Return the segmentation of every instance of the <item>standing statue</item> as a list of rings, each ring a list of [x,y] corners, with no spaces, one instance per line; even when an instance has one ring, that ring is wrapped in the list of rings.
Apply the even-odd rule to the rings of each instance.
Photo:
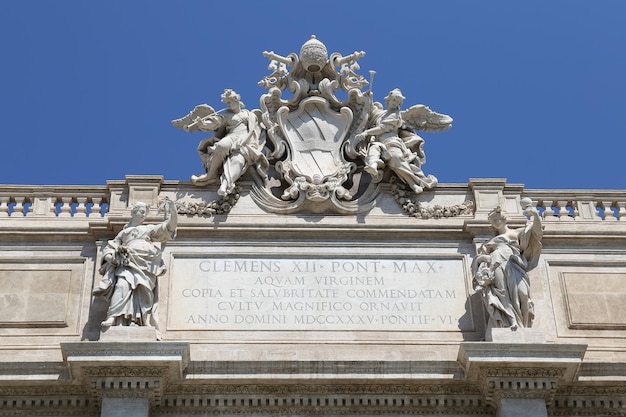
[[[264,170],[267,166],[267,161],[261,153],[265,141],[261,140],[262,132],[259,115],[245,109],[239,94],[230,89],[226,89],[221,97],[222,102],[227,106],[224,110],[216,112],[211,106],[204,104],[198,106],[186,116],[172,121],[173,126],[189,132],[215,132],[214,136],[208,138],[201,141],[197,150],[205,170],[204,174],[191,176],[192,182],[196,185],[201,186],[209,184],[220,183],[218,194],[224,196],[233,193],[236,181],[245,173],[249,166],[255,165],[259,173],[265,178]]]
[[[404,111],[400,110],[405,98],[399,89],[394,89],[385,98],[387,110],[383,110],[379,103],[375,103],[370,119],[370,127],[355,136],[358,141],[366,139],[365,171],[371,175],[374,182],[379,182],[383,176],[383,170],[386,164],[416,193],[420,193],[425,189],[433,188],[437,183],[437,179],[432,175],[425,176],[421,168],[425,161],[425,155],[423,149],[424,140],[413,132],[414,130],[435,131],[442,131],[451,127],[452,117],[434,112],[424,105],[416,105]]]
[[[489,317],[487,329],[506,327],[515,330],[519,327],[526,328],[531,327],[534,316],[534,307],[530,295],[530,282],[527,272],[537,266],[542,247],[541,242],[543,231],[540,217],[537,209],[532,206],[530,199],[522,199],[523,213],[530,218],[525,228],[511,229],[506,224],[507,220],[500,207],[495,208],[488,216],[490,222],[497,232],[497,236],[488,241],[480,247],[472,265],[472,269],[477,290],[482,291],[483,298]]]
[[[136,203],[131,211],[131,220],[117,236],[107,244],[104,250],[103,264],[99,272],[104,275],[97,288],[93,289],[93,295],[104,298],[109,304],[106,319],[101,323],[102,327],[135,325],[153,327],[158,331],[158,323],[156,314],[158,305],[157,278],[165,272],[166,268],[161,258],[162,247],[154,242],[165,242],[175,237],[177,224],[177,212],[175,203],[167,198],[162,207],[165,213],[163,222],[155,225],[142,225],[149,212],[149,206],[141,202]]]

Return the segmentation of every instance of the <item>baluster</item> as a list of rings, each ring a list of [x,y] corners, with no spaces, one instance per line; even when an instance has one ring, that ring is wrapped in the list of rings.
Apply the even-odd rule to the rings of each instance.
[[[9,208],[8,206],[10,201],[10,197],[6,196],[0,196],[0,217],[8,217],[9,215]]]
[[[13,211],[11,215],[12,217],[16,217],[21,218],[19,217],[24,217],[24,207],[25,197],[14,197],[14,200],[15,204],[13,208]]]
[[[75,200],[77,204],[76,205],[74,217],[87,217],[87,197],[76,197]]]
[[[553,207],[555,206],[555,202],[550,200],[544,200],[544,209],[545,207],[544,216],[544,220],[549,221],[554,221],[558,220],[558,214],[554,211]]]
[[[56,197],[54,196],[50,198],[50,205],[49,209],[50,213],[51,216],[56,217],[58,216],[57,209],[57,205],[61,202],[60,197]]]
[[[572,214],[568,208],[568,206],[571,206],[571,202],[567,200],[559,200],[558,199],[557,204],[559,208],[559,220],[562,221],[573,221],[574,219],[573,215]]]
[[[101,204],[103,199],[100,197],[92,197],[91,199],[93,204],[92,207],[91,211],[90,216],[102,217],[102,208]]]
[[[72,202],[72,198],[70,197],[58,197],[57,201],[62,204],[59,211],[58,217],[62,217],[64,218],[71,217],[72,215],[72,210],[71,206]]]
[[[622,220],[622,216],[626,216],[626,201],[622,201],[620,202],[616,202],[616,207],[618,208],[618,212],[617,214],[618,220]]]
[[[543,204],[543,200],[537,200],[536,204],[535,205],[536,208],[539,213],[540,218],[543,218],[545,212],[545,208]]]
[[[615,206],[613,201],[602,201],[601,203],[604,210],[603,217],[604,221],[617,221],[617,217],[616,219],[615,214],[611,208]]]

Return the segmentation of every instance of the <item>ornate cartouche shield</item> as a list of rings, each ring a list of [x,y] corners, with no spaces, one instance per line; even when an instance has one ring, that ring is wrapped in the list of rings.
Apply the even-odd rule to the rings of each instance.
[[[324,200],[328,198],[330,193],[336,192],[341,197],[348,197],[346,189],[337,189],[345,179],[346,174],[350,171],[351,165],[343,157],[342,147],[348,128],[351,124],[353,118],[352,111],[346,107],[342,107],[338,113],[330,108],[328,101],[320,97],[310,97],[301,101],[297,110],[290,112],[288,107],[284,106],[277,111],[277,121],[287,143],[287,159],[278,165],[284,176],[292,185],[284,192],[283,199],[296,198],[301,191],[307,193],[307,198],[311,200]]]

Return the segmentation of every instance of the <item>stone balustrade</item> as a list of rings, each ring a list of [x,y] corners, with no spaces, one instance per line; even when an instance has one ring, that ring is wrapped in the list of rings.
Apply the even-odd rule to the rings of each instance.
[[[189,188],[186,183],[171,182],[165,183],[161,177],[141,176],[130,176],[121,181],[110,181],[104,186],[59,186],[23,185],[0,185],[0,217],[23,218],[88,218],[106,217],[110,209],[117,212],[127,210],[128,206],[124,196],[137,196],[155,203],[163,185],[169,190],[180,190]],[[626,214],[626,191],[604,190],[524,190],[522,186],[508,185],[503,179],[480,183],[479,187],[473,180],[469,186],[478,208],[482,207],[485,214],[501,201],[503,206],[511,206],[507,202],[527,197],[531,199],[546,221],[620,221]],[[438,188],[449,195],[451,188],[443,184]],[[462,201],[466,192],[459,188],[459,200]],[[499,193],[502,199],[493,199],[494,193]]]
[[[0,185],[0,217],[25,218],[68,218],[105,217],[110,201],[110,192],[106,186],[65,186],[17,185]]]
[[[530,198],[542,214],[545,221],[617,221],[626,215],[626,192],[622,191],[602,190],[525,190],[522,196]]]

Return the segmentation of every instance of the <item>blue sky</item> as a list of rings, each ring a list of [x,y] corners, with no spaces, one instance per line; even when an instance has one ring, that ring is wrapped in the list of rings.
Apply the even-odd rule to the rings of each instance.
[[[424,136],[427,161],[423,172],[436,175],[441,183],[466,183],[471,178],[504,178],[527,188],[600,189],[626,189],[625,160],[626,60],[626,1],[526,1],[522,2],[418,1],[323,1],[312,2],[272,1],[205,2],[125,1],[97,2],[73,1],[0,1],[0,135],[1,141],[0,184],[77,184],[104,185],[107,180],[123,179],[126,174],[163,175],[166,180],[188,181],[190,175],[203,171],[195,149],[204,134],[188,134],[172,127],[170,121],[186,114],[196,105],[204,102],[221,109],[220,96],[225,87],[237,90],[248,108],[257,108],[263,89],[256,83],[269,73],[262,51],[271,50],[284,56],[297,51],[314,33],[332,53],[367,52],[360,62],[362,75],[375,70],[374,97],[381,102],[389,90],[399,87],[406,98],[404,107],[421,103],[455,118],[452,130]]]

